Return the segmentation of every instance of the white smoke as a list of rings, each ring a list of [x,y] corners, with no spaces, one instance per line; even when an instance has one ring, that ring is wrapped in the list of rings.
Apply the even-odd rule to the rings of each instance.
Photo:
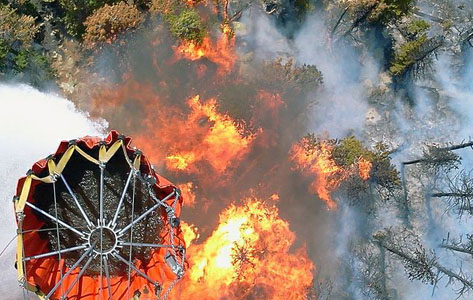
[[[8,85],[0,83],[0,181],[2,185],[0,192],[1,211],[0,220],[0,252],[14,236],[15,238],[16,230],[12,198],[16,191],[16,185],[19,178],[25,175],[26,171],[37,161],[56,151],[60,141],[81,137],[87,135],[103,135],[107,126],[106,121],[96,122],[91,121],[85,113],[78,111],[72,102],[57,95],[44,93],[26,85]],[[14,240],[0,258],[0,267],[2,271],[0,275],[0,299],[23,299],[22,291],[17,281],[17,274],[14,267],[15,259],[16,243]]]
[[[343,137],[349,134],[361,134],[365,119],[368,106],[366,101],[368,86],[375,85],[378,77],[379,63],[372,57],[367,55],[360,59],[359,54],[352,48],[345,45],[330,46],[329,31],[324,21],[324,16],[320,14],[314,14],[308,17],[306,21],[295,35],[294,39],[289,39],[280,32],[273,18],[255,8],[244,12],[241,22],[245,29],[241,37],[244,45],[249,46],[255,59],[260,60],[271,60],[279,57],[285,59],[293,56],[298,64],[305,64],[314,65],[323,73],[324,86],[323,90],[312,96],[318,101],[312,113],[311,122],[309,130],[318,133],[329,133],[331,137]]]
[[[295,43],[297,50],[296,58],[299,63],[315,65],[322,72],[324,79],[324,90],[316,96],[318,104],[314,107],[310,129],[318,133],[329,133],[331,137],[341,138],[349,134],[355,134],[360,135],[364,124],[368,107],[366,99],[368,89],[366,84],[373,84],[377,79],[379,68],[378,63],[371,57],[367,55],[361,58],[355,49],[347,45],[332,43],[328,29],[323,17],[319,13],[308,17],[306,21],[295,37]]]

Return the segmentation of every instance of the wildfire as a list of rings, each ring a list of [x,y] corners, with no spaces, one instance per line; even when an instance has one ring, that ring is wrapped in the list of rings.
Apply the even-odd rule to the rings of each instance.
[[[370,175],[372,164],[371,162],[367,160],[362,157],[361,156],[358,160],[358,167],[359,175],[362,179],[366,181],[367,180],[370,178]]]
[[[358,174],[361,179],[365,181],[369,179],[372,165],[372,162],[361,156],[353,163],[348,166],[339,166],[333,158],[332,153],[333,153],[334,145],[324,141],[319,142],[315,147],[309,146],[309,139],[304,138],[298,143],[293,146],[291,152],[291,158],[295,163],[297,168],[316,177],[309,187],[326,203],[328,209],[337,209],[337,204],[331,196],[332,192],[339,187],[342,182],[350,177]]]
[[[189,248],[192,244],[193,241],[199,238],[198,230],[194,225],[186,223],[187,222],[181,221],[181,229],[183,233],[185,244],[186,242],[186,247]]]
[[[153,89],[148,85],[135,83],[132,79],[123,84],[104,88],[92,97],[101,110],[107,107],[114,108],[113,113],[106,117],[111,120],[118,120],[122,123],[132,122],[127,117],[129,113],[128,108],[134,110],[137,106],[142,113],[139,130],[147,134],[136,133],[135,141],[147,154],[152,161],[157,162],[164,161],[165,166],[172,171],[193,174],[199,174],[210,171],[218,176],[227,171],[230,166],[243,159],[251,149],[252,144],[258,133],[251,134],[242,126],[237,125],[236,121],[228,115],[218,112],[217,100],[213,98],[205,101],[201,100],[199,95],[190,98],[183,104],[170,105],[164,104],[166,100],[158,98]]]
[[[186,153],[181,153],[178,155],[168,155],[166,158],[166,164],[172,168],[175,169],[180,170],[184,170],[188,168],[190,164],[194,163],[196,159],[194,153],[190,152]]]
[[[185,170],[190,168],[196,161],[200,161],[206,159],[211,166],[217,171],[221,173],[227,169],[231,162],[240,158],[247,152],[250,144],[256,136],[250,135],[244,136],[243,130],[237,127],[234,120],[227,115],[221,114],[217,111],[217,102],[214,98],[202,103],[198,95],[188,100],[188,105],[191,110],[191,112],[183,126],[188,129],[191,135],[195,127],[197,129],[193,132],[199,132],[199,127],[208,126],[208,127],[198,144],[194,144],[192,149],[187,149],[170,154],[166,158],[166,166],[172,170]]]
[[[184,205],[193,207],[195,205],[196,197],[194,193],[194,183],[192,182],[188,182],[186,183],[177,185],[180,190],[183,197],[185,199],[184,204]]]
[[[227,26],[222,28],[224,31],[216,43],[213,43],[209,37],[205,37],[201,43],[199,44],[193,41],[181,41],[179,46],[175,49],[176,59],[187,59],[193,61],[205,58],[213,62],[218,65],[218,73],[222,75],[231,71],[236,61],[237,57],[234,50],[235,42],[234,36],[230,35]]]
[[[289,228],[289,223],[279,217],[277,208],[273,206],[267,206],[256,199],[246,199],[244,205],[240,206],[232,205],[220,214],[218,226],[206,241],[200,244],[191,244],[187,251],[190,262],[190,267],[182,285],[181,295],[183,299],[205,299],[209,300],[232,299],[268,299],[276,300],[305,299],[307,289],[311,284],[313,277],[312,272],[314,267],[307,255],[304,247],[294,251],[289,251],[295,240],[295,235]],[[187,225],[184,230],[188,246],[196,237],[195,229]]]
[[[206,98],[194,94],[220,95],[229,80],[238,79],[239,74],[235,73],[225,79],[208,76],[211,71],[221,75],[232,71],[236,63],[235,40],[231,27],[223,24],[220,39],[204,38],[203,43],[183,42],[169,56],[169,51],[156,51],[156,55],[148,65],[156,71],[156,76],[144,81],[131,72],[122,82],[94,89],[92,114],[99,115],[129,131],[133,131],[136,137],[134,143],[147,154],[149,159],[170,176],[181,180],[179,186],[186,203],[194,210],[190,218],[201,230],[189,223],[181,222],[183,234],[187,245],[186,255],[190,267],[178,287],[171,292],[171,298],[217,300],[231,299],[238,300],[258,299],[285,300],[304,300],[313,280],[314,263],[308,257],[305,247],[295,247],[296,234],[290,230],[288,222],[280,217],[278,209],[268,204],[278,205],[283,194],[278,189],[264,194],[265,201],[252,198],[246,199],[244,205],[231,205],[220,213],[217,227],[209,227],[216,221],[213,213],[227,206],[228,195],[233,194],[240,198],[250,188],[271,190],[276,184],[265,184],[264,180],[273,181],[276,168],[269,168],[270,163],[259,164],[259,158],[272,149],[278,146],[280,115],[287,107],[280,90],[273,91],[271,87],[265,85],[251,93],[252,117],[247,121],[256,131],[245,130],[245,123],[240,123],[227,113],[219,111],[218,98]],[[184,59],[200,62],[178,64],[190,70],[175,78],[171,68],[177,59]],[[261,186],[256,187],[246,174],[253,170],[265,177]],[[261,127],[271,134],[264,134],[273,138],[264,137]],[[250,162],[250,168],[240,162]],[[200,199],[196,199],[196,186],[199,194]],[[180,81],[183,76],[190,82]],[[186,100],[189,95],[196,95]],[[330,190],[325,193],[330,197]],[[195,83],[202,85],[196,88]],[[212,198],[212,206],[208,205]]]
[[[284,101],[282,100],[280,95],[275,93],[264,90],[259,90],[258,93],[258,99],[264,102],[267,107],[271,109],[279,109],[280,107],[285,105]]]
[[[305,146],[308,141],[304,139],[299,143],[294,145],[292,149],[292,154],[291,159],[296,163],[297,167],[310,173],[315,175],[315,179],[310,186],[325,203],[329,209],[337,209],[337,203],[331,198],[331,192],[338,187],[342,180],[348,176],[347,172],[338,166],[332,158],[332,152],[333,146],[324,142],[320,143],[320,147],[308,151]]]
[[[184,58],[194,61],[195,60],[201,59],[205,54],[204,49],[206,49],[208,44],[209,44],[209,39],[207,38],[206,37],[201,45],[199,45],[195,42],[191,41],[182,41],[180,45],[177,49],[177,53],[181,54]]]

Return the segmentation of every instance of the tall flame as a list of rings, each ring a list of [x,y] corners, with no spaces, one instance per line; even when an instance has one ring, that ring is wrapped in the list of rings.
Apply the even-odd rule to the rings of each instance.
[[[310,187],[326,204],[328,209],[332,210],[337,208],[337,204],[331,196],[331,192],[337,188],[341,182],[348,174],[336,164],[332,157],[332,152],[333,146],[325,142],[321,142],[319,147],[308,151],[305,146],[308,140],[304,139],[299,143],[294,145],[291,152],[292,152],[291,158],[296,163],[297,167],[308,172],[308,173],[315,174],[315,178]]]
[[[173,51],[158,51],[148,65],[156,71],[156,76],[144,81],[131,72],[119,83],[94,89],[93,114],[105,117],[114,126],[122,126],[123,130],[135,132],[135,142],[159,168],[180,182],[179,187],[185,200],[191,220],[200,226],[199,231],[194,225],[182,222],[182,228],[187,246],[187,256],[190,268],[180,284],[171,294],[173,299],[240,300],[267,300],[306,299],[307,289],[312,285],[314,265],[308,257],[305,247],[294,247],[295,233],[290,230],[288,222],[280,217],[278,209],[266,203],[278,205],[285,201],[279,199],[280,191],[276,185],[274,165],[286,159],[286,146],[273,157],[272,149],[280,150],[281,136],[292,128],[293,118],[282,118],[289,107],[281,87],[274,90],[273,84],[258,83],[244,107],[251,111],[248,118],[219,111],[218,98],[233,80],[241,80],[234,47],[235,40],[228,25],[223,25],[221,37],[216,41],[206,37],[201,44],[183,42]],[[334,179],[341,171],[330,159],[330,145],[305,158],[302,152],[297,156],[304,168],[323,174],[310,187],[324,197],[330,208],[337,206],[330,196]],[[211,212],[219,211],[228,205],[229,194],[246,197],[248,189],[258,191],[264,189],[264,201],[253,198],[246,199],[243,205],[232,204],[220,213],[218,225],[211,228],[216,216]],[[180,61],[179,66],[186,69],[177,76],[171,71],[176,59],[187,59],[196,63]],[[153,47],[160,50],[163,45],[158,43]],[[251,133],[244,124],[251,124]],[[232,76],[220,77],[230,71]],[[261,184],[257,178],[261,174]],[[218,80],[212,75],[216,72]]]
[[[198,244],[191,244],[187,251],[190,262],[190,268],[183,282],[181,296],[185,299],[204,299],[208,300],[239,299],[270,299],[275,300],[304,299],[313,279],[313,264],[307,256],[305,248],[301,248],[295,251],[290,250],[295,240],[295,235],[289,228],[288,222],[280,218],[277,208],[273,206],[268,206],[256,199],[251,198],[246,200],[245,204],[240,206],[232,205],[220,214],[218,226],[204,243]],[[189,245],[195,236],[195,229],[187,227],[186,231],[194,232],[186,235],[190,240],[185,241]]]
[[[217,171],[221,173],[225,171],[232,162],[237,159],[242,157],[247,151],[250,144],[254,140],[255,135],[248,135],[244,136],[244,133],[228,115],[220,114],[217,110],[217,100],[211,99],[202,104],[198,95],[188,100],[188,105],[191,110],[183,126],[191,132],[196,127],[205,125],[209,126],[207,131],[202,137],[199,144],[191,145],[194,147],[188,147],[170,154],[166,158],[166,166],[172,170],[187,170],[196,162],[204,159],[208,159],[208,163]]]
[[[258,133],[251,134],[242,126],[237,125],[236,121],[227,114],[219,113],[217,105],[217,100],[213,98],[205,101],[201,100],[199,95],[194,96],[187,100],[184,105],[168,105],[165,100],[157,97],[152,87],[129,80],[125,84],[103,88],[93,96],[99,108],[103,109],[108,106],[113,107],[133,108],[142,106],[141,110],[140,132],[145,132],[145,135],[136,134],[136,141],[154,162],[164,161],[167,168],[172,171],[199,174],[203,172],[213,172],[220,176],[233,164],[243,159],[250,150],[253,142]],[[132,122],[126,118],[128,113],[115,108],[109,119],[119,118],[121,123]]]
[[[370,175],[372,164],[371,162],[367,160],[362,157],[361,156],[358,160],[358,167],[359,175],[362,179],[366,181],[367,180],[370,178]]]
[[[198,230],[194,225],[186,223],[187,222],[181,221],[181,229],[183,233],[184,239],[188,248],[192,245],[193,241],[199,238]]]
[[[326,203],[328,209],[337,209],[337,204],[330,194],[339,187],[342,182],[351,176],[356,175],[358,169],[358,174],[362,180],[367,181],[370,177],[372,162],[361,156],[352,164],[348,166],[339,166],[333,158],[332,153],[333,153],[334,145],[324,141],[319,142],[316,147],[307,147],[309,143],[308,138],[304,138],[299,142],[292,146],[291,153],[291,160],[296,163],[296,168],[315,176],[315,178],[309,187]]]
[[[192,181],[181,184],[179,184],[177,185],[181,192],[182,197],[185,199],[184,204],[184,205],[192,207],[195,205],[196,200],[196,196],[194,192],[194,184]]]
[[[227,25],[223,28],[223,32],[217,42],[213,43],[209,37],[204,38],[200,44],[193,41],[181,41],[179,46],[175,49],[176,59],[187,59],[193,61],[206,58],[219,66],[218,72],[220,75],[225,74],[231,71],[237,58],[234,51],[235,43],[235,38],[228,33]]]

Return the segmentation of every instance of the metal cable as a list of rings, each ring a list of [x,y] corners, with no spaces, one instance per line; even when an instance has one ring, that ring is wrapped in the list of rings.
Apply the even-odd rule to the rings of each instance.
[[[56,186],[54,180],[53,183],[53,192],[54,202],[55,214],[55,218],[58,219],[57,201]],[[61,249],[60,240],[59,229],[59,225],[56,221],[56,227],[57,243],[58,251],[62,250]],[[63,275],[62,268],[61,264],[60,266],[62,257],[61,256],[61,252],[58,253],[59,257],[59,261],[58,266],[60,273],[60,278],[62,281]],[[64,288],[62,284],[61,285],[61,295],[65,294],[64,293]]]
[[[163,294],[163,298],[159,300],[166,300],[168,297],[170,293],[174,287],[177,283],[178,281],[179,283],[180,279],[181,278],[177,277],[176,278],[171,284],[168,288],[164,295]]]
[[[178,300],[181,300],[182,292],[182,280],[181,282],[180,280],[179,285]]]
[[[22,290],[23,298],[24,300],[28,300],[27,293],[26,295],[27,291],[23,286]]]
[[[22,232],[24,233],[37,232],[54,231],[57,229],[55,228],[45,228],[43,229],[36,229],[26,230]],[[77,227],[75,228],[82,229],[89,229],[86,227]],[[59,228],[59,230],[68,230],[70,229],[66,228],[62,227],[64,228]]]
[[[0,253],[0,258],[8,248],[18,236],[18,234],[16,234],[7,244]]]
[[[65,223],[58,219],[57,193],[56,188],[55,181],[53,181],[54,204],[55,210],[55,218],[41,210],[35,207],[31,204],[30,206],[51,219],[55,222],[56,228],[51,228],[22,231],[22,223],[20,223],[19,233],[46,231],[56,230],[58,250],[60,278],[61,296],[64,297],[74,288],[75,283],[79,283],[82,276],[93,259],[97,257],[91,253],[96,243],[90,247],[80,260],[85,259],[86,256],[90,256],[86,264],[74,282],[67,290],[66,295],[64,295],[64,286],[62,283],[69,273],[63,274],[63,269],[60,264],[62,260],[62,254],[59,230],[69,229],[83,237],[85,233]],[[133,173],[133,190],[131,208],[131,212],[130,235],[130,239],[128,263],[128,275],[127,292],[128,298],[130,298],[131,276],[132,269],[136,270],[139,274],[159,286],[158,282],[155,282],[149,278],[144,273],[140,273],[132,264],[133,252],[133,246],[137,246],[133,242],[133,228],[135,221],[138,222],[146,216],[149,212],[147,211],[145,215],[134,219],[136,191],[136,180],[143,180],[138,172],[134,168],[134,164],[130,161],[123,143],[122,148],[124,152],[126,160]],[[104,177],[103,173],[104,165],[98,164],[101,169],[100,196],[100,219],[99,219],[100,233],[100,299],[103,298],[103,258],[108,256],[103,254],[103,226],[105,226],[103,202]],[[147,188],[151,197],[160,205],[170,210],[170,213],[174,215],[178,201],[179,194],[175,191],[163,199],[159,199],[153,194],[151,186]],[[170,236],[171,240],[170,247],[170,254],[178,261],[178,257],[182,258],[179,265],[183,266],[185,261],[185,253],[180,252],[181,249],[176,247],[176,233],[170,222]],[[27,279],[26,265],[26,261],[23,259],[24,271],[24,278],[21,280],[24,287],[23,291],[24,299],[28,299],[29,295]],[[163,295],[163,300],[166,300],[170,295],[173,289],[180,280],[182,276],[177,276]],[[69,191],[87,222],[87,216],[82,210],[80,205],[69,188]],[[174,201],[170,206],[165,202],[173,193],[175,197]],[[0,255],[1,256],[18,235],[18,233],[7,245]],[[25,257],[25,249],[23,244],[23,257]],[[180,290],[179,297],[182,295]],[[125,259],[121,260],[126,263]],[[51,291],[53,292],[58,286]],[[182,281],[180,286],[182,287]]]
[[[104,169],[103,165],[99,165],[100,171],[101,172],[100,177],[100,193],[99,198],[100,204],[100,214],[99,218],[100,234],[100,255],[99,253],[100,259],[100,274],[99,279],[100,277],[99,288],[99,295],[100,300],[102,300],[103,287],[102,281],[103,277],[103,261],[102,257],[103,253],[103,202],[104,177]]]
[[[129,256],[128,264],[128,274],[127,293],[127,298],[131,298],[129,296],[130,283],[131,279],[131,269],[132,249],[133,246],[130,244]],[[135,201],[136,181],[136,177],[134,174],[133,179],[133,186],[132,203],[131,220],[131,224],[133,223],[134,219],[134,207]],[[131,226],[130,231],[130,242],[131,244],[132,243],[133,235],[133,226]],[[130,171],[133,172],[133,169]]]

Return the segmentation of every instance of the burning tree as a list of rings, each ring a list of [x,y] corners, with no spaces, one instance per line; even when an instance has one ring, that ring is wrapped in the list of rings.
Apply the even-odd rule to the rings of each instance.
[[[314,264],[309,258],[305,247],[290,228],[288,221],[281,217],[275,205],[291,201],[298,191],[290,183],[291,172],[287,155],[297,136],[288,133],[297,132],[305,127],[308,108],[315,103],[309,95],[313,95],[323,86],[322,74],[315,66],[299,64],[295,59],[247,62],[238,60],[230,37],[206,34],[201,44],[192,44],[176,38],[167,29],[168,23],[160,23],[153,30],[143,32],[152,43],[139,44],[140,57],[122,64],[122,58],[136,50],[136,45],[123,46],[116,58],[124,68],[124,76],[111,83],[99,83],[101,88],[93,91],[90,111],[93,116],[105,117],[122,130],[133,133],[150,158],[163,173],[176,179],[187,199],[194,199],[185,219],[192,225],[183,230],[187,243],[191,269],[183,280],[181,290],[182,298],[200,297],[207,299],[306,299],[307,292],[312,288]],[[148,74],[145,80],[140,77],[143,72]],[[130,118],[130,112],[137,113],[136,117]],[[197,238],[196,227],[201,237]],[[178,289],[173,297],[178,297]]]
[[[338,206],[330,194],[338,189],[343,190],[349,199],[366,207],[372,207],[374,201],[372,193],[372,189],[376,188],[380,194],[388,196],[394,194],[400,183],[398,172],[390,162],[389,151],[380,143],[374,151],[366,149],[360,141],[351,136],[341,140],[321,139],[310,133],[293,147],[291,157],[296,164],[296,168],[315,177],[311,185],[311,189],[316,192],[319,197],[326,202],[328,208],[333,209]],[[370,194],[369,203],[359,203]]]
[[[272,299],[276,300],[295,299],[306,300],[306,293],[312,283],[312,271],[314,267],[307,256],[305,248],[291,249],[295,240],[295,235],[289,228],[288,222],[281,218],[276,207],[264,204],[260,200],[254,198],[244,199],[241,205],[232,205],[222,212],[219,217],[219,224],[206,240],[199,244],[187,239],[187,244],[192,243],[188,250],[191,268],[188,275],[184,280],[181,293],[183,298],[199,297],[218,300],[227,297],[234,299]]]

